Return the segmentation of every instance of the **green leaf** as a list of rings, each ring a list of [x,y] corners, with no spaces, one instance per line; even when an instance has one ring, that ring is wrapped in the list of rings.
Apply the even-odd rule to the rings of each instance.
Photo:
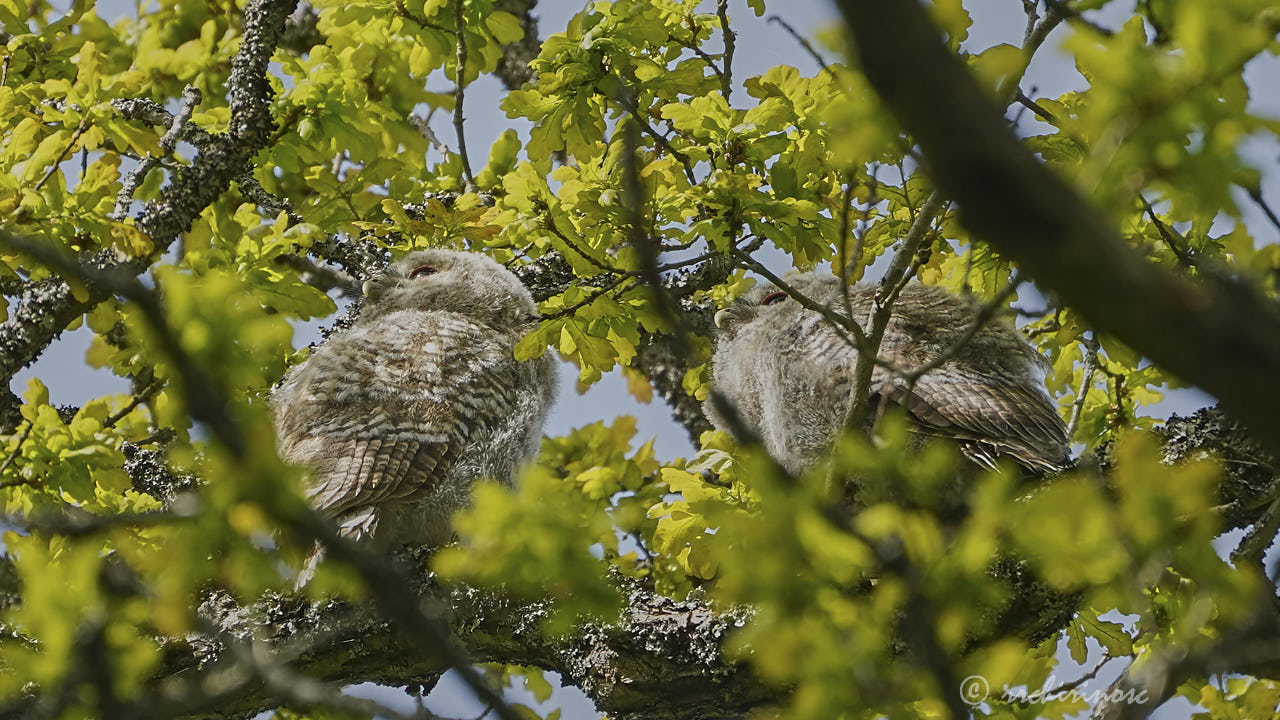
[[[507,129],[500,135],[491,147],[487,165],[484,169],[476,178],[477,184],[483,188],[493,187],[501,182],[503,177],[507,176],[516,165],[519,152],[522,146],[518,134],[513,129]]]
[[[511,14],[503,11],[491,11],[486,17],[484,21],[487,28],[497,42],[504,45],[515,43],[522,39],[524,35],[524,30],[518,18]]]
[[[1008,44],[997,44],[977,55],[969,57],[969,64],[985,87],[994,92],[1002,90],[1006,81],[1021,73],[1026,64],[1025,55],[1021,49]]]
[[[1119,623],[1100,620],[1093,611],[1082,611],[1077,619],[1083,630],[1096,640],[1113,657],[1125,657],[1133,654],[1133,645],[1132,638]]]

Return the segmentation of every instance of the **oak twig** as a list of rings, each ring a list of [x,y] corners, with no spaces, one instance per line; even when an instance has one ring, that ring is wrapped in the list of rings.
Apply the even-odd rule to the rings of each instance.
[[[464,0],[454,0],[453,4],[454,32],[456,44],[456,69],[453,118],[453,122],[458,143],[458,154],[461,160],[465,187],[470,192],[474,192],[476,188],[468,155],[465,137],[463,112],[464,100],[465,70],[468,55],[465,35]]]

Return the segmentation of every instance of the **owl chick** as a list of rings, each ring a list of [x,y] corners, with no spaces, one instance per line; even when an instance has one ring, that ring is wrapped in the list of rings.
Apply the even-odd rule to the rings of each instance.
[[[472,482],[482,477],[511,483],[519,466],[536,453],[546,415],[556,393],[556,373],[552,357],[517,362],[513,347],[538,319],[530,294],[512,273],[483,254],[435,249],[409,254],[366,285],[365,306],[354,324],[318,348],[304,363],[292,369],[274,392],[272,402],[281,457],[311,468],[309,499],[314,507],[337,522],[341,535],[357,539],[372,535],[377,546],[388,548],[403,544],[440,545],[451,539],[450,515],[467,503]]]
[[[735,406],[744,423],[761,437],[767,451],[791,473],[799,473],[825,456],[851,405],[852,372],[857,353],[820,314],[805,308],[772,285],[757,286],[717,315],[718,339],[713,371],[714,386]],[[878,365],[874,370],[870,388],[872,407],[890,403],[903,409],[918,432],[956,439],[967,456],[981,465],[990,466],[1003,455],[1040,474],[1065,469],[1070,451],[1065,427],[1044,387],[1045,361],[1012,326],[992,321],[937,368],[923,375],[910,391],[905,379]],[[878,355],[906,372],[929,363],[958,341],[974,318],[971,303],[938,288],[911,283],[898,295]],[[799,293],[843,315],[842,281],[832,274],[812,272],[791,275],[787,280]],[[878,287],[861,283],[847,289],[855,319],[868,317]],[[717,427],[727,429],[723,418],[708,401],[707,414]]]

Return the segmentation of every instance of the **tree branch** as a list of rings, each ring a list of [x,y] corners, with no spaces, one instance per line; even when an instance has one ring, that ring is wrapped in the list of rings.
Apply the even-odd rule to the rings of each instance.
[[[1206,275],[1195,284],[1157,268],[1125,244],[1111,224],[1072,187],[1036,159],[1009,130],[1000,111],[982,91],[965,66],[940,43],[936,29],[917,3],[892,0],[842,0],[838,1],[855,38],[858,55],[868,79],[922,149],[929,173],[941,191],[959,204],[961,221],[971,232],[1022,265],[1041,286],[1059,295],[1101,331],[1113,334],[1172,373],[1209,391],[1276,449],[1280,447],[1280,385],[1273,381],[1280,372],[1280,309],[1237,281]]]
[[[151,237],[156,255],[162,254],[205,208],[215,201],[254,155],[266,145],[275,126],[269,113],[272,91],[266,77],[267,65],[287,19],[298,0],[252,0],[243,13],[243,36],[227,82],[231,108],[229,132],[201,150],[192,165],[178,170],[156,201],[145,208],[137,221],[138,228]],[[18,371],[27,366],[75,319],[108,297],[100,290],[92,290],[86,300],[77,299],[64,280],[47,280],[25,285],[20,305],[0,327],[0,377],[7,384]],[[101,268],[114,267],[134,277],[150,265],[150,258],[138,258],[118,263],[111,251],[101,251],[86,261]]]
[[[453,5],[454,31],[456,47],[455,91],[454,96],[453,123],[458,143],[458,153],[462,164],[464,187],[469,192],[474,192],[476,188],[469,159],[465,137],[463,111],[464,101],[465,69],[468,55],[465,34],[465,22],[463,0],[454,0]]]
[[[731,29],[728,14],[728,0],[717,0],[717,13],[723,37],[724,50],[722,71],[719,73],[723,98],[727,104],[730,99],[732,84],[732,67],[736,44],[736,33]]]
[[[1079,424],[1083,407],[1089,391],[1092,387],[1094,374],[1097,368],[1097,355],[1099,347],[1099,343],[1096,337],[1091,337],[1086,342],[1086,353],[1083,361],[1081,385],[1073,402],[1070,416],[1066,429],[1066,436],[1070,442],[1074,437]]]
[[[419,604],[443,609],[442,620],[467,648],[473,662],[497,662],[532,666],[556,672],[589,695],[599,710],[617,718],[660,720],[706,717],[744,717],[752,709],[780,699],[785,691],[768,687],[747,668],[728,662],[720,645],[726,633],[748,619],[743,611],[715,612],[705,602],[671,600],[619,577],[628,606],[614,624],[587,624],[566,636],[543,635],[539,622],[551,611],[544,602],[527,603],[465,586],[442,586],[429,569],[430,549],[408,549],[396,558],[408,568],[408,589]],[[290,659],[290,672],[321,675],[332,684],[371,682],[395,686],[411,684],[449,668],[437,657],[407,650],[413,639],[382,621],[367,605],[354,607],[334,602],[312,604],[294,597],[272,596],[244,609],[227,596],[219,594],[203,603],[205,617],[216,626],[219,636],[269,638],[271,648]],[[214,662],[223,654],[220,643],[174,641],[168,649],[172,660],[162,673],[167,677],[192,681],[202,674],[197,668]],[[219,712],[246,713],[268,708],[286,699],[278,691],[259,685],[245,688],[233,701],[222,703]]]
[[[174,151],[178,142],[186,133],[187,124],[195,109],[202,99],[202,94],[198,88],[188,85],[183,91],[183,101],[177,115],[169,116],[168,129],[158,142],[160,155],[143,158],[135,168],[129,172],[123,181],[112,212],[109,217],[118,221],[124,219],[138,187],[153,168]]]
[[[869,390],[881,342],[892,314],[892,306],[901,290],[914,273],[914,264],[921,246],[939,213],[943,210],[944,202],[939,192],[934,191],[921,206],[901,247],[895,254],[876,294],[870,315],[865,322],[865,332],[852,369],[852,402],[845,416],[844,427],[859,432],[864,428],[870,403]]]

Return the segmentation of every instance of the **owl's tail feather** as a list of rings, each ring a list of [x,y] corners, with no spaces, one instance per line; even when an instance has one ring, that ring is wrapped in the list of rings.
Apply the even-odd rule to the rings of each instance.
[[[306,558],[302,567],[295,581],[294,590],[299,592],[313,578],[320,562],[323,559],[324,553],[323,547],[316,543]]]
[[[337,518],[337,532],[340,537],[357,542],[372,535],[377,526],[378,516],[376,507],[365,507],[355,509]],[[317,542],[308,555],[295,581],[294,590],[300,590],[313,578],[320,563],[324,556],[324,548]]]

